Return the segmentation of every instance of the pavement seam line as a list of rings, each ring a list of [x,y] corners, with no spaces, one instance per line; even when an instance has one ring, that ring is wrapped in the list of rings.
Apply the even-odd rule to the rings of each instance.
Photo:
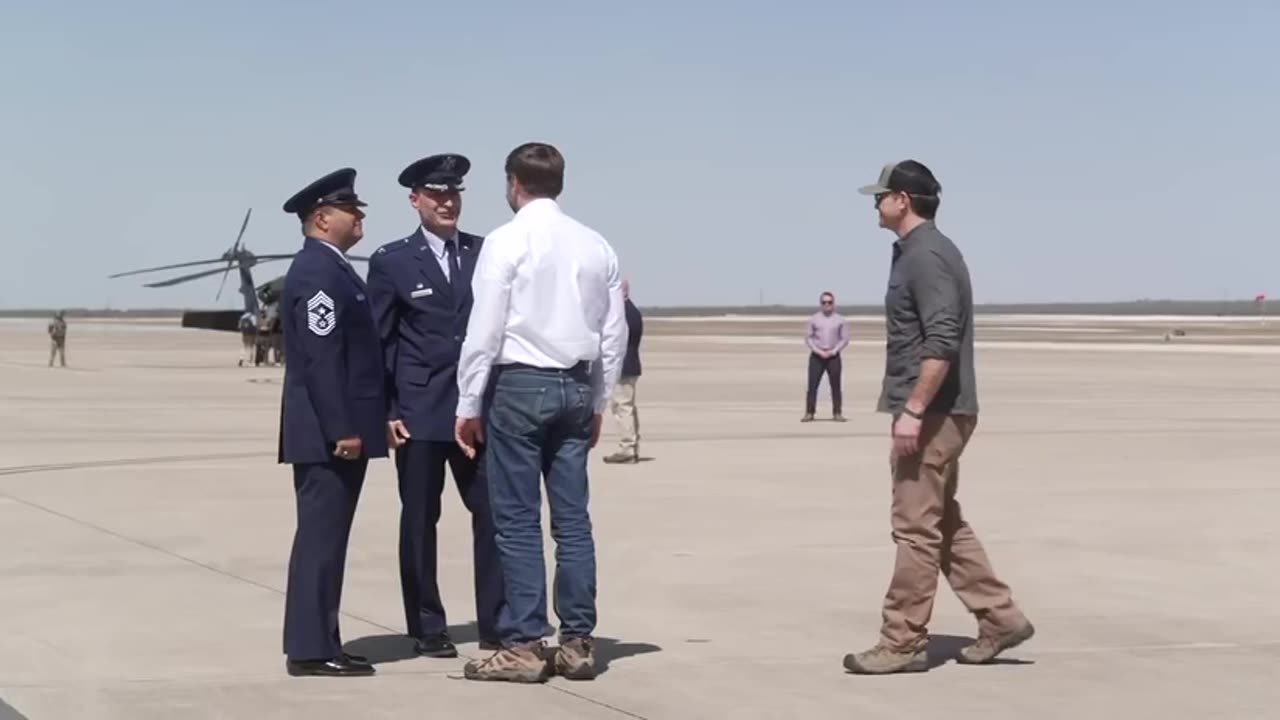
[[[648,718],[598,700],[588,697],[567,689],[552,685],[547,686],[552,690],[584,701],[597,706],[637,720],[648,720]]]
[[[128,543],[153,551],[231,579],[266,590],[280,596],[285,596],[284,591],[272,586],[228,571],[137,538],[134,538],[62,512],[5,492],[0,492],[0,496],[21,504]],[[365,623],[376,628],[396,634],[401,634],[395,629],[360,616],[341,611],[341,615],[350,619]]]
[[[266,457],[268,453],[256,452],[240,452],[234,453],[176,456],[164,456],[76,462],[0,467],[0,476],[15,475],[83,469],[94,469],[98,468],[199,461],[206,460],[218,460],[241,459],[257,457]]]
[[[117,539],[167,556],[225,577],[266,590],[280,596],[285,596],[284,591],[249,578],[243,577],[222,569],[139,539],[130,537],[109,529],[5,492],[0,492],[0,496],[32,508]],[[645,717],[565,689],[550,687],[554,690],[586,702],[638,720],[648,720]],[[363,617],[340,611],[340,615],[395,634],[400,634],[399,631]]]

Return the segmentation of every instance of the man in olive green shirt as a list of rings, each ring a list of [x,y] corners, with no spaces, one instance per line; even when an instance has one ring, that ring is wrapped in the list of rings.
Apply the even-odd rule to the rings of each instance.
[[[1035,630],[1014,602],[1009,587],[996,576],[985,551],[956,502],[960,457],[976,427],[978,407],[974,365],[974,316],[970,275],[960,250],[938,229],[934,220],[942,188],[928,168],[914,160],[886,165],[878,182],[859,191],[874,196],[881,226],[897,235],[885,299],[886,327],[886,367],[878,410],[892,416],[892,526],[897,552],[894,572],[884,602],[880,641],[870,650],[845,656],[844,667],[855,674],[878,674],[928,670],[926,647],[939,570],[979,624],[978,640],[960,652],[960,663],[988,663],[1003,651],[1027,641]]]

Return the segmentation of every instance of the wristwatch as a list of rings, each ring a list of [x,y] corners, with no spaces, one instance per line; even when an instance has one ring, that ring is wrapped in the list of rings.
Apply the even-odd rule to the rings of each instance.
[[[919,420],[923,419],[923,413],[918,413],[904,406],[902,410],[902,413],[915,419]]]

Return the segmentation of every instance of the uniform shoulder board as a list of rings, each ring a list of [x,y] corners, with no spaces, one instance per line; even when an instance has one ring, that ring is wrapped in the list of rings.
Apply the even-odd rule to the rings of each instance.
[[[405,237],[405,239],[394,241],[386,244],[378,248],[375,254],[383,255],[393,253],[406,247],[408,247],[409,239]]]

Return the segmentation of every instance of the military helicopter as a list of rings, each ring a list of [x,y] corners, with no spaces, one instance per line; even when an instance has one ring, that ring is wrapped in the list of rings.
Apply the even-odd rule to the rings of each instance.
[[[219,300],[231,270],[236,268],[240,281],[239,291],[243,299],[243,310],[184,310],[181,327],[245,333],[242,320],[247,314],[258,321],[257,329],[259,354],[267,346],[279,347],[281,334],[277,305],[282,293],[284,276],[280,275],[261,285],[255,285],[251,269],[262,263],[291,259],[296,253],[286,253],[257,255],[247,249],[242,243],[252,212],[250,207],[244,217],[240,230],[232,247],[216,259],[193,261],[123,272],[109,275],[111,279],[159,271],[216,264],[224,266],[143,284],[146,288],[168,287],[220,274],[222,279],[214,301]],[[348,261],[367,261],[369,257],[349,255]]]

